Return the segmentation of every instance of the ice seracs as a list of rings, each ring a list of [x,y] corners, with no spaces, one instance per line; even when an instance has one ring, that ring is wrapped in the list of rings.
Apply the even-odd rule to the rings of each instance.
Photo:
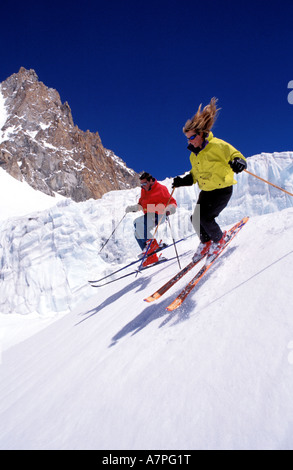
[[[26,314],[36,312],[45,315],[52,312],[70,311],[77,301],[92,295],[92,288],[87,284],[87,279],[95,279],[111,272],[117,264],[125,264],[136,257],[138,253],[133,234],[133,215],[129,214],[101,253],[100,249],[124,214],[126,206],[137,201],[139,188],[129,190],[108,192],[99,200],[91,200],[79,203],[64,198],[57,202],[45,195],[43,204],[40,195],[24,184],[12,178],[10,194],[7,189],[6,198],[1,199],[3,217],[0,232],[0,312]],[[234,188],[234,192],[231,202],[219,218],[222,226],[234,224],[247,214],[251,217],[280,211],[293,206],[293,198],[263,183],[247,174],[237,176],[238,183]],[[255,156],[248,159],[249,169],[261,176],[288,188],[292,182],[292,172],[293,152],[285,152],[280,154]],[[176,198],[178,205],[177,213],[170,218],[175,239],[180,239],[194,233],[190,220],[190,214],[197,200],[197,191],[194,186],[176,190]],[[172,238],[168,227],[165,223],[160,229],[160,239],[172,244]],[[7,186],[9,175],[2,170],[0,174],[0,190]],[[172,179],[167,179],[163,182],[171,191]],[[198,242],[194,236],[193,254]],[[13,215],[18,218],[9,218],[9,211]]]

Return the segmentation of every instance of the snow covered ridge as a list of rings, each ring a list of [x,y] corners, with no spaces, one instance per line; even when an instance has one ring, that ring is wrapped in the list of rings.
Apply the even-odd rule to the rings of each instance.
[[[107,149],[105,149],[105,153],[106,157],[111,158],[116,164],[120,166],[133,177],[135,176],[135,171],[127,167],[125,162],[112,151]]]
[[[139,187],[135,189],[109,192],[100,199],[78,203],[65,199],[52,207],[39,212],[32,206],[28,206],[27,215],[2,221],[0,233],[0,313],[38,314],[45,315],[54,312],[67,312],[78,302],[93,295],[93,289],[88,285],[87,280],[109,273],[119,264],[125,263],[135,258],[139,251],[133,232],[133,221],[140,214],[128,214],[123,221],[114,235],[100,254],[100,249],[124,215],[126,206],[137,202],[140,192]],[[221,224],[230,225],[246,215],[251,217],[280,211],[293,206],[293,198],[245,173],[237,176],[238,183],[235,187],[233,197],[229,205],[220,218]],[[279,154],[270,155],[264,154],[249,158],[248,167],[250,171],[293,192],[293,152],[284,152]],[[177,213],[171,217],[172,230],[175,240],[194,233],[190,221],[190,215],[197,198],[196,187],[177,188],[175,195],[178,205]],[[172,239],[168,225],[164,223],[160,228],[158,236],[171,244]],[[22,193],[25,189],[23,183],[17,182],[19,189],[18,197],[14,198],[16,206],[24,199]],[[168,179],[163,182],[171,191],[172,179]],[[194,236],[194,249],[198,240]],[[1,204],[5,205],[3,198]]]

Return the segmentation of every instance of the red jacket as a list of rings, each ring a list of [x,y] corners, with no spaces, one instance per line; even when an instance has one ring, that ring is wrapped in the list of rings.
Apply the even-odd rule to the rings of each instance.
[[[138,203],[142,206],[144,213],[154,213],[163,214],[166,206],[169,205],[177,206],[176,200],[172,197],[170,200],[170,194],[167,188],[163,185],[157,182],[156,180],[149,192],[142,188],[141,192],[141,196]]]

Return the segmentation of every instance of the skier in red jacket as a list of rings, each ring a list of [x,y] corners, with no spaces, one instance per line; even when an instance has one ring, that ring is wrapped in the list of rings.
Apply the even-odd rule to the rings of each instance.
[[[134,220],[135,233],[135,237],[140,247],[143,251],[143,255],[148,246],[148,241],[153,239],[151,231],[157,226],[159,221],[162,216],[165,217],[176,212],[177,205],[176,200],[172,197],[170,200],[170,194],[167,188],[156,180],[153,176],[145,172],[140,176],[141,188],[141,196],[137,204],[126,207],[126,213],[135,212],[142,210],[145,214]],[[150,256],[144,261],[143,266],[146,266],[154,263],[158,261],[158,255],[155,253],[151,256]],[[154,239],[148,254],[152,253],[160,247],[156,239]]]

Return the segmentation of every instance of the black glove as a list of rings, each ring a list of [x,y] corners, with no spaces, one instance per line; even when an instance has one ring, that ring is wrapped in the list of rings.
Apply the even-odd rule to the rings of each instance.
[[[191,173],[190,173],[184,177],[183,178],[179,176],[175,177],[173,181],[172,188],[176,188],[184,186],[190,186],[194,184],[193,179],[193,177]]]
[[[240,173],[241,172],[245,169],[247,168],[247,164],[245,160],[239,157],[237,157],[230,161],[229,164],[234,172],[236,173]]]

